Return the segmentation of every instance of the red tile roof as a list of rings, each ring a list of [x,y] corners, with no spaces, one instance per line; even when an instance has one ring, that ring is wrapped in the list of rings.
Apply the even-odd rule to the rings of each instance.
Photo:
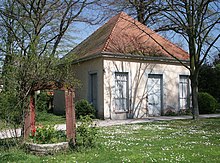
[[[69,54],[77,54],[78,58],[82,58],[90,56],[97,54],[101,54],[103,52],[108,52],[118,54],[128,54],[146,56],[155,56],[173,58],[168,54],[170,53],[177,58],[182,60],[189,59],[189,54],[185,51],[176,45],[172,43],[147,27],[139,22],[135,20],[126,14],[122,12],[112,18],[105,24],[101,27],[85,40],[73,49]]]

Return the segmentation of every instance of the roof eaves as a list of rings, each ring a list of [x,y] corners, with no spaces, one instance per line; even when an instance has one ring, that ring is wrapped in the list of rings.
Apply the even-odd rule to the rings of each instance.
[[[148,61],[157,61],[164,62],[175,63],[179,63],[179,61],[177,61],[177,60],[173,58],[161,57],[143,56],[131,54],[125,54],[117,53],[105,52],[100,53],[103,54],[100,56],[104,57],[113,58],[128,59],[134,59]],[[189,64],[189,60],[180,60],[182,63]]]
[[[76,64],[82,62],[83,62],[97,58],[102,56],[102,54],[101,53],[98,53],[91,55],[77,59],[72,62],[72,64]]]
[[[94,54],[94,55],[81,58],[77,59],[72,62],[72,64],[76,64],[82,62],[83,62],[94,59],[101,57],[108,58],[127,59],[132,59],[146,61],[155,61],[160,62],[173,63],[175,64],[180,63],[180,62],[173,58],[161,57],[144,56],[129,54],[114,53],[108,52],[102,52],[100,53]],[[185,64],[189,64],[189,60],[180,60],[181,62]]]

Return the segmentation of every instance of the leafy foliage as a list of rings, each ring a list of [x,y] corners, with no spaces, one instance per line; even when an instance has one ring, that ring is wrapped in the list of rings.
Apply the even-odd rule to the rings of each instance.
[[[55,143],[59,142],[66,141],[66,135],[64,131],[59,130],[57,131],[54,126],[49,126],[50,125],[46,126],[39,126],[35,129],[31,131],[30,137],[30,141],[34,142],[32,143],[42,144]]]
[[[62,60],[62,64],[58,55],[59,47],[61,43],[75,19],[77,19],[80,14],[88,4],[87,1],[82,2],[80,1],[41,1],[43,0],[35,1],[4,0],[0,2],[1,7],[0,18],[1,27],[0,25],[0,43],[1,41],[0,50],[0,61],[3,61],[3,70],[2,75],[3,91],[5,94],[7,100],[3,100],[5,97],[1,98],[4,107],[0,107],[0,112],[6,113],[10,111],[10,114],[19,115],[17,121],[20,122],[24,122],[24,118],[28,110],[27,100],[28,102],[30,96],[32,96],[36,90],[43,90],[54,85],[53,83],[58,83],[58,87],[73,87],[76,83],[74,76],[70,69],[71,67],[70,60]],[[8,122],[11,119],[6,118]],[[15,118],[12,119],[16,122]]]
[[[37,110],[42,111],[48,111],[49,107],[48,108],[48,104],[52,97],[45,92],[41,92],[41,93],[37,95],[37,101],[36,102]]]
[[[202,115],[203,114],[215,113],[217,108],[217,104],[218,104],[216,100],[213,96],[208,93],[204,92],[200,92],[198,95],[199,111]]]
[[[169,109],[165,112],[165,114],[163,115],[168,116],[177,116],[177,112],[176,114],[175,110]]]
[[[95,146],[95,144],[97,137],[97,127],[96,129],[94,125],[93,127],[93,122],[89,115],[85,116],[80,116],[80,124],[77,128],[76,143],[78,146],[87,147],[91,147]]]
[[[216,64],[212,65],[205,64],[201,67],[199,77],[199,91],[202,92],[206,92],[210,94],[220,103],[220,64]]]
[[[83,99],[81,100],[76,102],[75,109],[76,114],[76,118],[79,119],[81,115],[82,116],[88,116],[92,118],[95,118],[95,113],[96,111],[92,104],[90,104],[87,100]]]
[[[179,115],[192,115],[191,109],[182,109],[179,111]]]
[[[6,122],[6,124],[12,124],[15,128],[19,125],[21,124],[22,120],[22,106],[23,106],[21,102],[20,102],[16,91],[9,91],[5,92],[1,92],[0,95],[0,118]]]

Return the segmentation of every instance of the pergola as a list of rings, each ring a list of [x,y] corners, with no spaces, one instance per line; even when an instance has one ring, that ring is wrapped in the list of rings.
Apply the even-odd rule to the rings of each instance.
[[[35,100],[34,95],[35,91],[40,90],[44,90],[48,89],[53,90],[61,90],[65,92],[65,100],[66,120],[66,134],[67,138],[71,143],[75,144],[76,130],[75,108],[74,101],[75,96],[74,89],[66,87],[63,86],[65,85],[59,82],[50,82],[46,83],[39,83],[35,86],[34,87],[30,93],[30,98],[28,110],[27,110],[25,115],[24,130],[24,139],[27,139],[32,131],[35,129],[35,115],[36,117],[35,110]]]

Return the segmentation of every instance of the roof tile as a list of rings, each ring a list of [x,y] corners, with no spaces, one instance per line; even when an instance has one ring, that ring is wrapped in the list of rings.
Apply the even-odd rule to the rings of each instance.
[[[82,58],[96,54],[104,52],[138,55],[149,56],[158,56],[167,57],[171,58],[171,54],[179,59],[189,59],[188,53],[176,45],[172,43],[166,39],[139,22],[135,20],[123,12],[120,13],[112,18],[105,24],[101,27],[85,40],[73,49],[70,53],[74,53],[80,58]]]

